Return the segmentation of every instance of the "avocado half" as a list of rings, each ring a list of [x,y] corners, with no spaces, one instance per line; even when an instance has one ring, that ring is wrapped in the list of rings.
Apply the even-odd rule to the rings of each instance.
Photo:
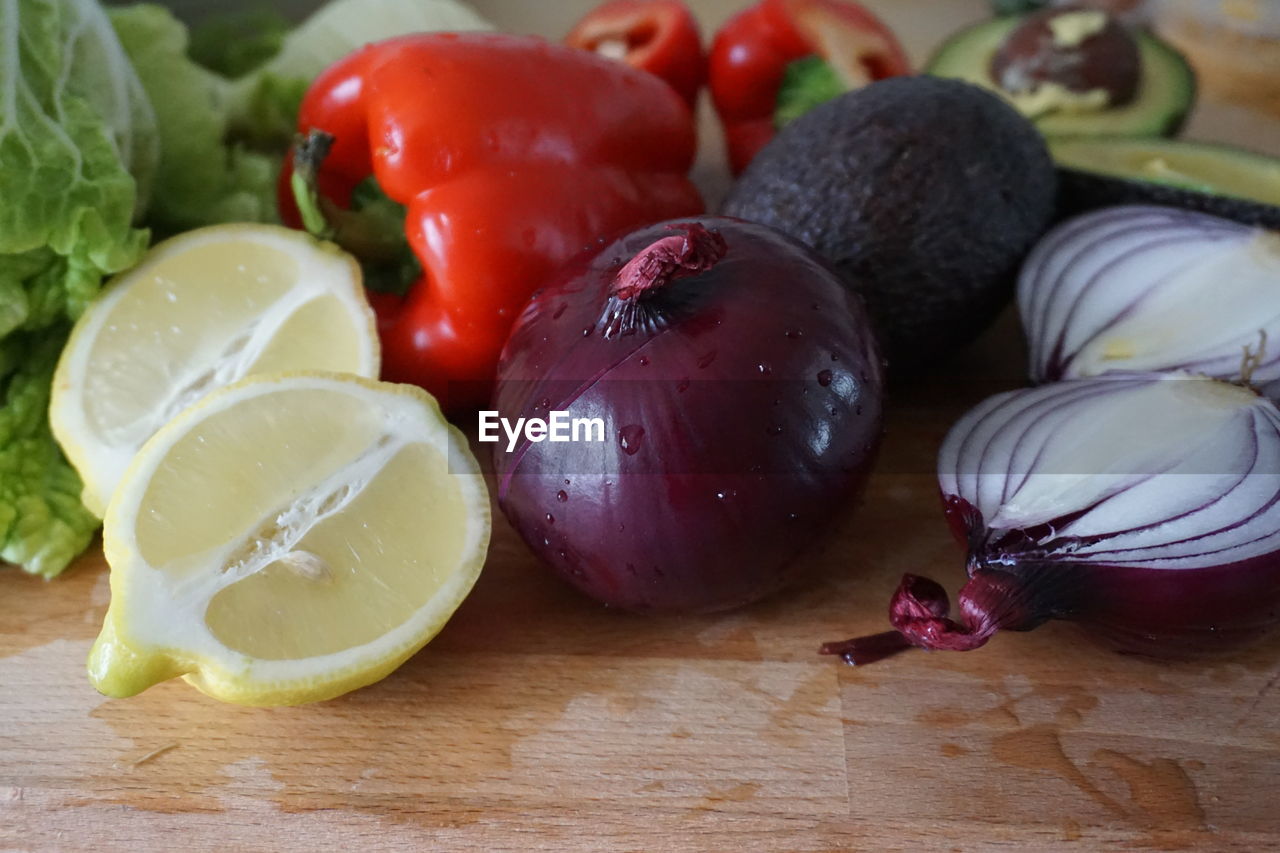
[[[1047,113],[1033,120],[1045,135],[1099,135],[1149,137],[1173,136],[1180,130],[1195,101],[1196,87],[1194,71],[1178,51],[1149,34],[1135,32],[1141,58],[1142,80],[1137,97],[1125,106],[1092,111]],[[989,71],[991,59],[1007,37],[1025,18],[1007,17],[978,24],[954,35],[937,50],[924,68],[926,74],[963,80],[1004,95]]]
[[[1069,216],[1106,206],[1139,203],[1167,205],[1195,210],[1257,226],[1280,229],[1280,159],[1224,145],[1174,140],[1094,137],[1061,137],[1048,139],[1050,151],[1059,167],[1060,215]]]

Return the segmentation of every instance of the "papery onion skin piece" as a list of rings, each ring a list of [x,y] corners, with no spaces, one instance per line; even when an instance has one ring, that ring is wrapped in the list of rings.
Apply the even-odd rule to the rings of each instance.
[[[494,448],[499,505],[525,542],[563,579],[604,604],[636,611],[703,612],[727,609],[762,598],[793,578],[795,556],[814,544],[857,492],[869,468],[881,431],[882,365],[861,300],[809,249],[769,228],[726,218],[707,217],[658,225],[624,236],[567,270],[529,302],[502,356],[493,406],[507,418],[545,416],[546,409],[605,420],[605,443],[527,443],[510,454],[502,444]]]
[[[982,646],[999,630],[1029,630],[1052,618],[1078,621],[1124,650],[1169,656],[1214,653],[1259,636],[1280,621],[1280,412],[1274,403],[1248,389],[1186,374],[1125,373],[1074,380],[996,395],[967,414],[949,433],[939,456],[939,479],[947,521],[968,552],[968,582],[959,594],[959,614],[952,618],[946,592],[935,582],[908,574],[892,600],[890,615],[895,631],[824,646],[824,653],[841,655],[851,663],[868,663],[913,646],[931,649],[969,650]]]
[[[1111,371],[1186,370],[1229,381],[1247,378],[1274,399],[1280,395],[1280,235],[1199,212],[1152,206],[1125,206],[1100,210],[1065,222],[1045,236],[1028,258],[1018,278],[1018,304],[1031,349],[1031,377],[1038,382],[1099,375]],[[1246,366],[1245,349],[1253,358]]]

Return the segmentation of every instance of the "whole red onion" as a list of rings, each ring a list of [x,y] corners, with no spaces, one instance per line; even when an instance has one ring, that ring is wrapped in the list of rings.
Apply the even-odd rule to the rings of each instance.
[[[820,259],[800,244],[770,229],[736,220],[709,217],[652,226],[624,237],[568,269],[529,303],[506,346],[499,368],[494,407],[506,418],[547,417],[548,410],[605,421],[605,442],[524,441],[510,453],[502,442],[494,448],[499,504],[521,536],[556,572],[587,594],[609,605],[636,610],[709,611],[742,605],[774,591],[791,577],[794,558],[815,540],[865,479],[881,430],[882,364],[861,302]]]

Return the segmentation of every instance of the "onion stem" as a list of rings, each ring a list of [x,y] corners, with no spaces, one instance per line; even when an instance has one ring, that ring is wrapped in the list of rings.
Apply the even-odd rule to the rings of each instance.
[[[634,300],[665,286],[676,280],[699,274],[713,268],[727,253],[728,248],[723,236],[697,223],[682,223],[668,226],[668,230],[676,231],[681,233],[659,239],[640,252],[620,270],[612,285],[611,296],[621,300]]]

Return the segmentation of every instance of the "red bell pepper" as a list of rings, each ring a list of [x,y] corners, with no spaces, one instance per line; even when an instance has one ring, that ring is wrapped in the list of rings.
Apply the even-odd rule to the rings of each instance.
[[[706,78],[706,59],[697,22],[687,6],[680,0],[609,0],[583,17],[565,38],[565,43],[573,47],[593,51],[655,75],[666,81],[692,107]]]
[[[869,11],[848,0],[763,0],[729,20],[715,37],[710,54],[709,84],[723,126],[732,171],[738,175],[785,122],[820,102],[879,79],[911,73],[905,51],[893,33]]]
[[[331,213],[349,208],[371,175],[387,198],[406,207],[403,231],[422,271],[403,296],[371,292],[383,348],[383,376],[427,388],[450,410],[485,404],[506,334],[532,292],[562,263],[612,234],[663,219],[696,215],[704,205],[687,174],[697,153],[690,109],[660,80],[613,61],[531,37],[483,33],[432,33],[402,37],[363,48],[326,70],[308,90],[298,118],[301,133],[320,131],[334,138],[315,175],[320,200]],[[297,218],[292,198],[282,189],[283,207]],[[292,159],[282,179],[282,188],[291,185]]]

